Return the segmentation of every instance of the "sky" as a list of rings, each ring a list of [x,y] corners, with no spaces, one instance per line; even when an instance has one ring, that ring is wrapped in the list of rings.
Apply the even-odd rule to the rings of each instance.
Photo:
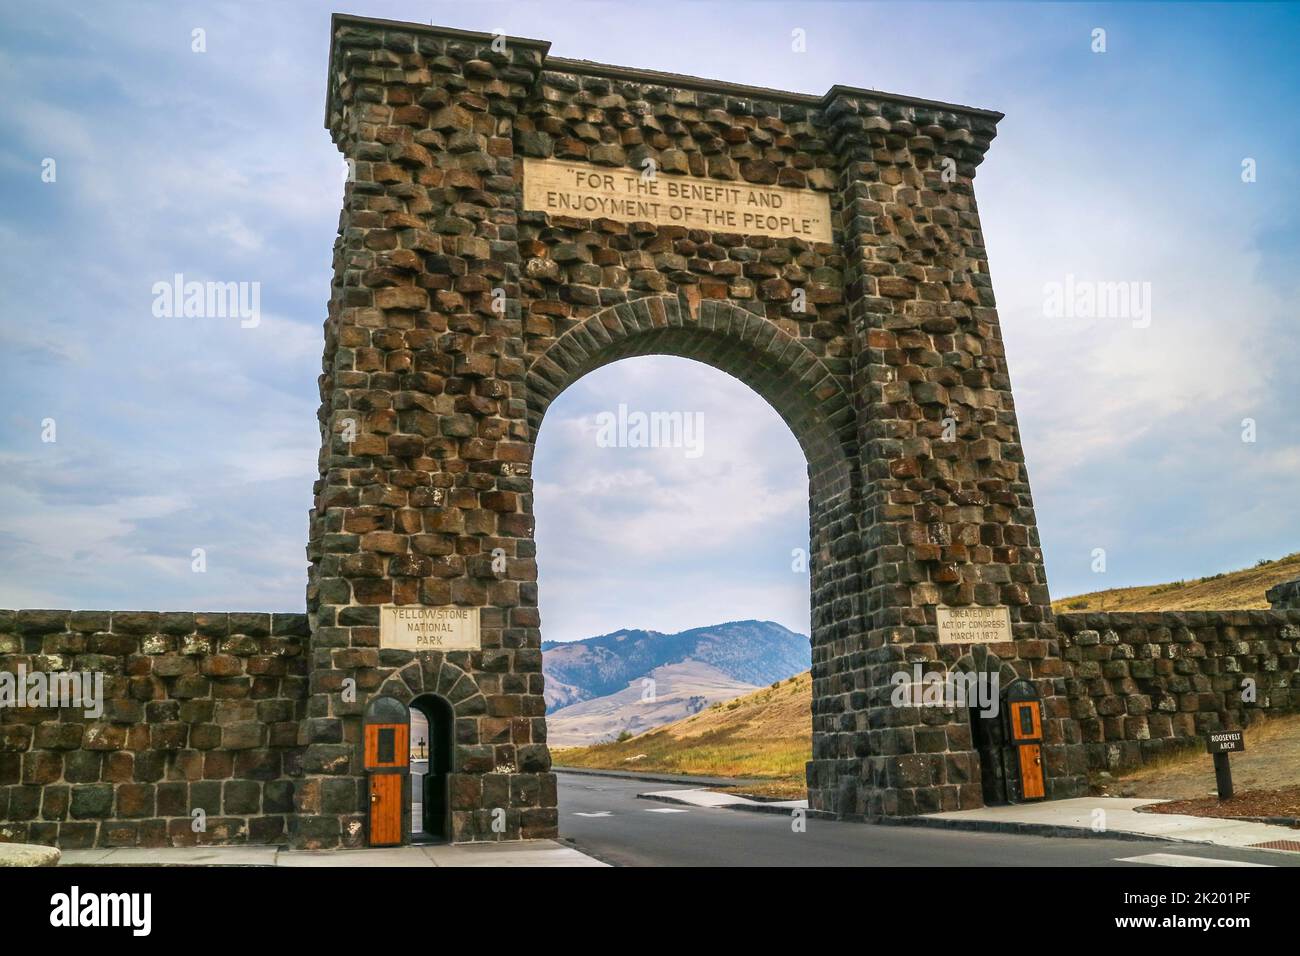
[[[1007,114],[975,182],[1053,596],[1212,574],[1300,550],[1300,319],[1296,315],[1300,278],[1299,8],[1288,4],[518,3],[354,3],[345,12],[551,40],[551,54],[819,94],[840,83],[995,109]],[[0,607],[302,611],[307,523],[318,448],[316,383],[342,188],[341,159],[322,126],[331,3],[0,3]],[[808,633],[808,579],[792,556],[807,545],[806,462],[786,425],[754,392],[722,373],[682,358],[629,359],[586,376],[556,400],[543,424],[535,469],[543,637],[567,641],[630,626],[670,631],[742,618],[770,619]],[[156,315],[154,285],[179,273],[191,280],[260,283],[260,321]],[[700,414],[701,450],[602,447],[597,417],[619,407]],[[1136,297],[1120,314],[1052,307],[1056,292],[1095,289],[1098,283],[1130,283]],[[794,30],[804,30],[806,52],[792,50]]]

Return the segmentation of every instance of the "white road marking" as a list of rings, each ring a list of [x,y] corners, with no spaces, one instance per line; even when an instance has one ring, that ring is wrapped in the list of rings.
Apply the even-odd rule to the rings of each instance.
[[[599,818],[608,817],[613,814],[609,811],[601,811],[597,812],[574,812],[573,815],[591,818]]]
[[[690,810],[680,808],[664,807],[662,808],[644,808],[645,812],[662,813],[686,813]]]
[[[1273,865],[1259,863],[1209,858],[1166,853],[1154,853],[1134,857],[1117,858],[1117,861],[1162,866],[1185,867],[1269,867]]]

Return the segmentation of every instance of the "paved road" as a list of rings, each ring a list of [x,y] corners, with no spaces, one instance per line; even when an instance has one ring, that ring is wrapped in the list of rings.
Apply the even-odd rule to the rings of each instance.
[[[745,866],[953,866],[1143,866],[1147,864],[1122,862],[1126,858],[1162,854],[1211,860],[1256,862],[1276,866],[1300,866],[1300,855],[1156,841],[1042,837],[807,820],[805,833],[793,832],[790,818],[783,815],[732,810],[691,808],[638,799],[638,792],[683,789],[660,783],[559,773],[560,837],[572,840],[577,847],[613,865]]]

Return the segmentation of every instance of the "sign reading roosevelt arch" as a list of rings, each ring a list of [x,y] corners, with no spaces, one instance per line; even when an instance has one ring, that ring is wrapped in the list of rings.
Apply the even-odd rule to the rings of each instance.
[[[439,693],[453,706],[455,750],[448,780],[454,840],[541,838],[557,834],[556,785],[546,744],[531,465],[537,431],[552,399],[586,372],[626,356],[663,352],[703,361],[748,383],[784,417],[809,460],[814,747],[807,777],[811,809],[854,819],[981,806],[981,767],[966,711],[895,705],[893,677],[916,664],[952,669],[981,641],[1003,670],[1032,681],[1043,703],[1042,750],[1048,797],[1082,793],[1085,756],[1065,703],[1064,677],[972,183],[1001,114],[842,86],[818,97],[549,57],[546,42],[336,15],[333,28],[326,124],[350,168],[336,248],[321,388],[322,450],[310,539],[311,685],[293,838],[298,846],[361,845],[367,836],[361,721],[370,697]],[[447,650],[418,650],[423,634],[443,631]]]

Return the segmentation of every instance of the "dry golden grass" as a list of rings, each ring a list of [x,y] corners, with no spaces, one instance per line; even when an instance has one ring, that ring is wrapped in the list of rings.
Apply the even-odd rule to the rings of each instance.
[[[1191,581],[1104,590],[1053,601],[1053,608],[1057,613],[1071,611],[1134,611],[1268,609],[1269,604],[1264,595],[1274,585],[1300,576],[1300,552],[1255,567]]]
[[[1300,785],[1300,713],[1273,717],[1256,723],[1245,731],[1245,751],[1230,756],[1234,788],[1239,791],[1258,790],[1273,790]],[[1105,789],[1113,795],[1140,797],[1157,797],[1180,800],[1199,798],[1216,790],[1213,757],[1198,746],[1160,757],[1125,775]]]

